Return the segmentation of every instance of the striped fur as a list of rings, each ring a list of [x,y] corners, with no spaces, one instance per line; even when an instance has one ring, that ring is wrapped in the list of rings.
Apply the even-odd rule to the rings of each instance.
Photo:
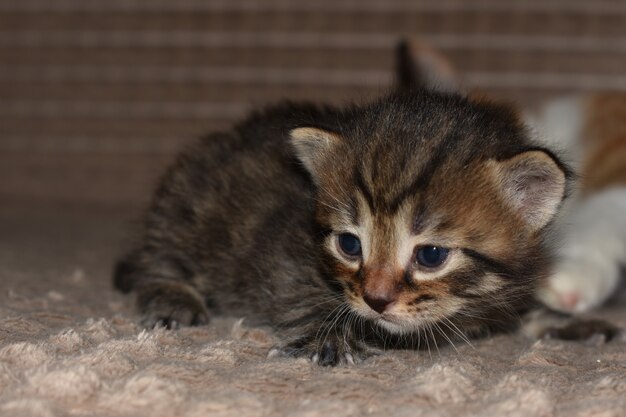
[[[531,140],[516,114],[506,107],[449,93],[439,93],[418,87],[402,93],[394,92],[372,103],[340,109],[299,104],[283,104],[252,115],[229,132],[211,135],[183,153],[164,177],[145,218],[144,231],[133,250],[119,261],[114,280],[119,289],[135,292],[146,325],[164,324],[170,327],[203,323],[214,313],[244,316],[253,322],[271,324],[283,341],[272,354],[306,355],[324,365],[357,360],[373,350],[386,347],[433,347],[440,343],[515,326],[517,315],[530,306],[535,288],[543,278],[551,255],[544,245],[544,230],[564,196],[567,168],[550,152]],[[449,259],[437,270],[420,269],[414,256],[421,245],[439,245],[450,249]],[[360,259],[348,259],[338,251],[337,236],[347,231],[360,237],[364,249]],[[366,291],[388,291],[395,297],[393,305],[379,314],[364,301]]]

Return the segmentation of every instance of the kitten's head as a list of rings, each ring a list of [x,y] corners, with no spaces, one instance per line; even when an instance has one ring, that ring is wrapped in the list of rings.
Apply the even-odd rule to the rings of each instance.
[[[348,111],[335,132],[308,126],[291,131],[291,142],[298,157],[310,174],[317,188],[316,219],[326,233],[323,245],[324,257],[335,279],[341,283],[348,303],[355,312],[394,333],[412,332],[447,319],[470,327],[491,320],[505,322],[530,300],[538,282],[544,275],[549,254],[543,244],[544,230],[555,214],[565,194],[568,171],[550,151],[536,146],[515,114],[507,108],[487,102],[476,102],[456,94],[415,89],[408,93],[394,93],[370,105]]]

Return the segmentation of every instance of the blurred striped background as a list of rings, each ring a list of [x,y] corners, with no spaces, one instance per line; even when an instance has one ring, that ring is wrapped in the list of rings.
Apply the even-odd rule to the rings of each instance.
[[[606,90],[626,90],[626,0],[313,0],[0,0],[0,200],[9,198],[36,201],[81,201],[102,204],[134,204],[146,202],[154,181],[179,147],[205,132],[226,127],[252,107],[284,98],[339,102],[370,97],[385,89],[391,79],[392,50],[400,36],[420,38],[448,56],[464,75],[468,84],[522,105],[531,105],[549,96],[563,93]]]

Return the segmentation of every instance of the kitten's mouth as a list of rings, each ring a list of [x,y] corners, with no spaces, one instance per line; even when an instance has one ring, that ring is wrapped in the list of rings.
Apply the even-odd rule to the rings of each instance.
[[[389,329],[393,329],[395,331],[399,331],[399,329],[403,328],[406,323],[405,322],[402,317],[398,316],[398,315],[385,312],[381,314],[377,317],[376,322],[380,325]]]
[[[407,323],[407,318],[397,312],[390,311],[388,310],[381,313],[376,312],[363,303],[354,307],[354,308],[357,313],[364,318],[392,333],[397,334],[403,334],[412,324],[409,320]]]
[[[381,313],[377,313],[368,308],[366,309],[362,307],[355,309],[361,316],[383,329],[392,334],[403,334],[417,330],[417,326],[421,326],[418,322],[400,314],[388,311]]]
[[[383,328],[392,333],[399,334],[404,333],[404,327],[401,320],[397,317],[387,314],[382,314],[377,318],[376,323]]]
[[[392,312],[388,310],[379,313],[368,307],[363,303],[354,307],[354,309],[363,317],[372,321],[376,322],[391,323],[397,325],[401,325],[403,321],[401,316],[396,313]]]
[[[399,324],[400,320],[398,318],[391,314],[385,313],[379,315],[378,319],[383,321],[395,324]]]

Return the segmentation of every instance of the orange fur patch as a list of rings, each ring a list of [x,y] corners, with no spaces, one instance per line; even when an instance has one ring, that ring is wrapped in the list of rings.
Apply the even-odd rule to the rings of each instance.
[[[583,144],[585,156],[582,171],[582,192],[586,194],[616,185],[626,185],[626,93],[612,93],[595,95],[589,99],[585,108],[587,116],[583,133]]]

